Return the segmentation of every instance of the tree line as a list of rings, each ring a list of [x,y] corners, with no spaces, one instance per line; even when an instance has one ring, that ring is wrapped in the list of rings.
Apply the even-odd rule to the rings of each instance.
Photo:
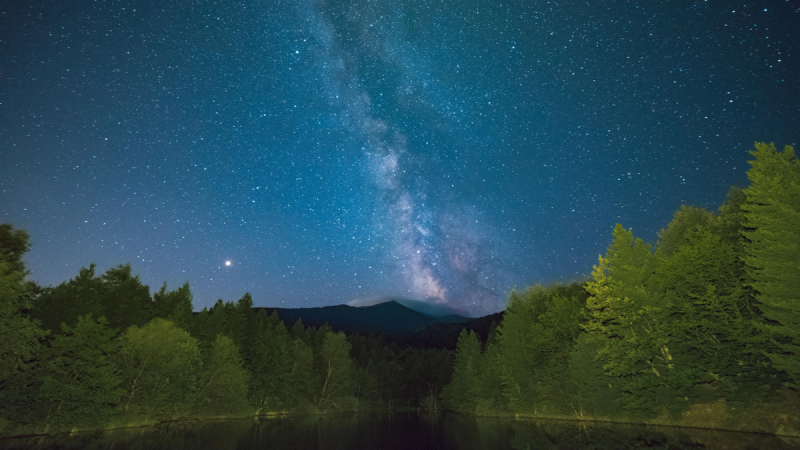
[[[276,314],[254,309],[250,293],[235,302],[218,301],[213,307],[194,313],[189,283],[170,291],[165,284],[154,295],[131,271],[130,265],[119,265],[98,276],[94,265],[81,269],[76,277],[54,287],[41,287],[25,279],[26,271],[21,257],[29,248],[27,233],[8,224],[0,224],[0,419],[0,433],[43,432],[152,422],[189,417],[231,416],[280,412],[320,412],[413,406],[432,391],[438,393],[448,380],[453,351],[402,347],[379,336],[345,335],[326,326],[306,328],[300,320],[287,328]]]
[[[509,413],[616,418],[662,418],[691,417],[705,414],[707,420],[722,420],[730,415],[728,404],[793,400],[794,408],[800,406],[796,395],[800,385],[800,166],[791,146],[780,152],[771,144],[757,144],[748,174],[750,185],[745,189],[733,187],[717,213],[684,205],[660,234],[655,250],[618,223],[605,256],[601,256],[588,283],[534,288],[511,293],[502,322],[484,343],[465,329],[459,338],[452,379],[442,392],[446,407],[456,410],[481,414]],[[788,415],[797,418],[797,408]]]

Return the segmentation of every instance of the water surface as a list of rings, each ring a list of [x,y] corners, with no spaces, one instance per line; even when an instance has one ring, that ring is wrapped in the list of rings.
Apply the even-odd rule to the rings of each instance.
[[[504,418],[478,418],[453,414],[421,415],[410,413],[385,413],[290,417],[279,417],[197,423],[173,423],[144,428],[81,433],[51,437],[20,438],[0,440],[0,449],[109,449],[120,450],[181,449],[247,450],[264,449],[328,449],[333,450],[356,449],[438,449],[470,450],[475,449],[616,449],[639,448],[672,449],[800,449],[800,439],[745,433],[561,421],[523,420]]]

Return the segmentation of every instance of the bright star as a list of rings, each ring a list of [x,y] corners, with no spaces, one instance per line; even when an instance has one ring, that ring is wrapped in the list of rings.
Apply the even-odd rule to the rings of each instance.
[[[227,266],[231,266],[232,262],[230,260],[226,260],[228,261],[225,261],[225,265]]]

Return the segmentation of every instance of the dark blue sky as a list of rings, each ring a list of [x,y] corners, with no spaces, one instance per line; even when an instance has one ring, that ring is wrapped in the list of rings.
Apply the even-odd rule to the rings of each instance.
[[[585,277],[610,243],[611,231],[618,221],[651,243],[682,203],[717,208],[732,184],[745,184],[748,154],[755,140],[795,145],[800,123],[800,87],[798,58],[800,6],[797,1],[618,1],[425,1],[415,0],[188,2],[14,1],[0,5],[0,219],[30,232],[33,247],[26,260],[33,279],[44,285],[59,284],[94,262],[100,271],[128,261],[150,288],[191,283],[196,309],[251,293],[257,306],[308,307],[393,295],[444,303],[475,316],[503,309],[510,288]]]

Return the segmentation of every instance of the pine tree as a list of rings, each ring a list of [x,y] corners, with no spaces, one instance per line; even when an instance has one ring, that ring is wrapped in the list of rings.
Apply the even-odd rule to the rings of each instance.
[[[253,307],[253,301],[250,293],[246,293],[235,303],[235,319],[231,321],[231,336],[245,361],[249,360],[251,351],[250,348],[253,342],[255,326],[255,313]]]
[[[256,330],[251,338],[253,342],[251,346],[251,360],[245,364],[252,374],[250,403],[259,411],[276,411],[287,406],[292,401],[292,371],[293,363],[292,344],[285,326],[274,312],[269,318],[262,309],[256,317]]]
[[[442,397],[447,407],[459,411],[470,412],[474,410],[478,385],[478,373],[481,361],[481,344],[475,332],[463,329],[459,336],[453,367],[451,382],[442,390]]]
[[[155,316],[163,318],[172,322],[179,327],[187,331],[191,330],[191,322],[193,314],[193,307],[192,303],[193,297],[188,282],[178,289],[173,291],[167,291],[166,281],[158,293],[153,294],[153,307]]]
[[[101,300],[103,307],[103,315],[108,319],[110,327],[123,330],[132,325],[141,326],[148,322],[153,317],[152,302],[149,286],[142,284],[138,275],[133,276],[130,264],[124,264],[107,270],[105,274],[100,277],[103,282],[103,289]]]
[[[745,191],[747,201],[742,206],[745,216],[745,245],[747,272],[752,280],[752,287],[756,292],[755,298],[767,321],[764,327],[776,347],[765,353],[777,368],[786,372],[793,380],[795,387],[800,388],[800,165],[791,146],[786,146],[783,152],[777,152],[774,144],[756,143],[756,150],[750,153],[755,157],[747,174],[751,184]]]

